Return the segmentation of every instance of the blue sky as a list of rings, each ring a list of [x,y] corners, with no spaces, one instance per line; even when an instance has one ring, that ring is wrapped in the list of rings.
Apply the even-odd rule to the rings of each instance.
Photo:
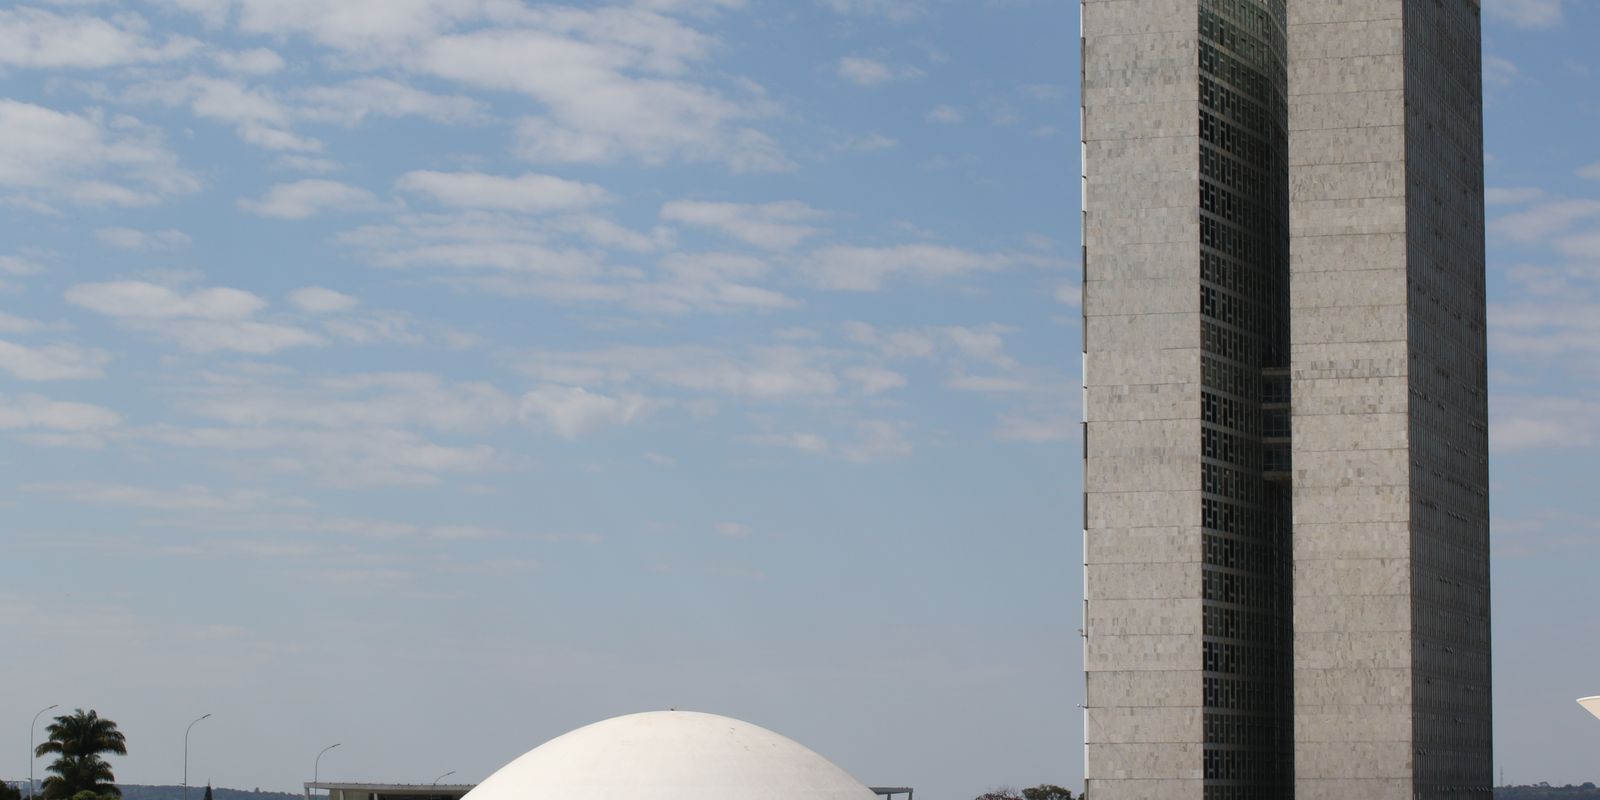
[[[25,776],[23,721],[44,704],[94,707],[124,725],[132,752],[115,767],[125,782],[177,782],[184,724],[204,712],[189,758],[192,782],[292,790],[325,744],[324,778],[425,782],[448,770],[473,781],[551,735],[614,714],[672,706],[728,713],[808,743],[864,780],[960,799],[998,785],[1081,781],[1077,240],[1077,20],[1073,4],[1018,0],[672,0],[556,5],[493,0],[165,0],[143,3],[43,0],[0,8],[0,502],[3,506],[0,691],[0,777]],[[1600,155],[1592,47],[1600,11],[1576,0],[1489,0],[1485,23],[1494,436],[1498,754],[1510,780],[1592,780],[1600,730],[1570,699],[1600,691],[1600,607],[1584,564],[1596,556],[1595,446],[1600,422]]]

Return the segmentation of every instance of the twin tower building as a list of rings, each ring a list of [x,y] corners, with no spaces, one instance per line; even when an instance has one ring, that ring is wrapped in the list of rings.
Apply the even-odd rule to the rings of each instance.
[[[1083,0],[1084,338],[1086,777],[1091,800],[1489,800],[1492,772],[1482,119],[1478,0]]]

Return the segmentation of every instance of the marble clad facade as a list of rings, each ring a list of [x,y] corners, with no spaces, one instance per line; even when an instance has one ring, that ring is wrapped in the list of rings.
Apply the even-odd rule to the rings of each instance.
[[[1086,778],[1094,800],[1193,798],[1209,800],[1488,798],[1491,781],[1486,384],[1479,7],[1473,0],[1083,0],[1084,332]]]

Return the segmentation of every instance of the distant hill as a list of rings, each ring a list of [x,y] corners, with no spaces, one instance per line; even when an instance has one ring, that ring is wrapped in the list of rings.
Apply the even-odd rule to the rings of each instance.
[[[119,785],[124,800],[183,800],[183,791],[181,785]],[[244,790],[219,787],[213,787],[213,800],[303,800],[303,794],[266,791],[259,789]],[[204,797],[205,785],[189,786],[189,800],[200,800]]]
[[[1496,787],[1493,795],[1495,800],[1600,800],[1600,789],[1593,783],[1587,782],[1581,785],[1553,786],[1546,783],[1531,785]]]

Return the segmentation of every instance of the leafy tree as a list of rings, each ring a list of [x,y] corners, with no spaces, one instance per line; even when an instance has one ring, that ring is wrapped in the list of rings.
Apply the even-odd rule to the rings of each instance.
[[[1074,796],[1071,791],[1060,786],[1049,784],[1043,784],[1038,786],[1024,789],[1019,792],[1009,787],[1002,787],[994,789],[980,796],[975,800],[1074,800]]]
[[[1049,784],[1044,784],[1022,790],[1023,800],[1074,800],[1074,796],[1071,791],[1060,786]]]
[[[213,794],[212,787],[208,782],[204,795],[203,800],[213,800]]]
[[[1009,787],[1002,787],[988,791],[974,799],[976,800],[1023,800],[1022,796]]]
[[[47,730],[48,740],[37,746],[35,756],[57,753],[58,757],[46,770],[54,774],[45,778],[42,785],[45,800],[92,800],[78,796],[85,792],[100,796],[120,797],[120,791],[114,784],[114,775],[110,766],[101,756],[106,753],[127,755],[125,739],[114,721],[100,717],[96,711],[77,709],[71,714],[56,717]]]
[[[21,800],[22,796],[21,789],[6,782],[0,780],[0,800]]]

